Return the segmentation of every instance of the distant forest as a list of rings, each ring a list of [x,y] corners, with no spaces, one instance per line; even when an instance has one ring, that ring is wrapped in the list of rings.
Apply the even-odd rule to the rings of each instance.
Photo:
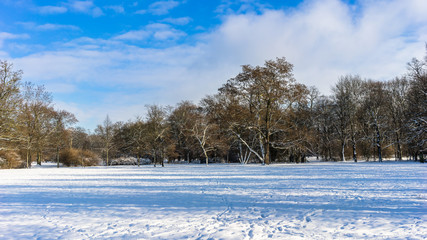
[[[408,72],[388,81],[365,79],[358,75],[347,75],[339,77],[330,96],[321,95],[317,89],[297,82],[292,75],[293,65],[284,58],[266,61],[263,66],[244,65],[238,75],[230,79],[213,95],[206,96],[197,104],[185,100],[174,106],[147,105],[147,116],[124,122],[112,122],[108,116],[93,132],[74,126],[77,122],[76,117],[68,111],[54,109],[51,95],[44,87],[22,81],[23,71],[13,69],[13,63],[0,60],[0,167],[5,168],[31,167],[32,162],[53,161],[68,166],[111,165],[113,159],[120,157],[132,157],[151,161],[154,165],[159,164],[179,162],[195,163],[230,162],[269,164],[279,162],[304,163],[310,156],[326,161],[355,161],[361,160],[380,161],[386,158],[398,160],[407,159],[424,162],[427,134],[427,53],[424,59],[412,59],[407,65]]]

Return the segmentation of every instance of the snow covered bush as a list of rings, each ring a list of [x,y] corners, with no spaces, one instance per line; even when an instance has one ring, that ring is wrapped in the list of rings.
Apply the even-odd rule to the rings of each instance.
[[[111,165],[138,165],[138,159],[134,157],[121,157],[119,158],[114,159],[111,161]],[[140,160],[140,164],[142,165],[146,165],[151,164],[151,160],[146,158],[141,158]]]
[[[94,166],[99,165],[102,160],[94,153],[90,151],[86,150],[74,149],[65,149],[60,152],[60,162],[64,164],[66,166]]]
[[[119,158],[118,158],[111,160],[111,165],[137,165],[137,158],[133,157],[121,157]]]
[[[0,151],[0,168],[23,168],[25,167],[25,163],[20,157],[18,154],[12,151]]]

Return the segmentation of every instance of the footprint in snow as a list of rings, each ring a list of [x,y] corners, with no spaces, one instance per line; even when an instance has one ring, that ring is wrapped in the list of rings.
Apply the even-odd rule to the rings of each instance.
[[[252,238],[254,237],[253,230],[250,230],[248,234],[249,237]]]

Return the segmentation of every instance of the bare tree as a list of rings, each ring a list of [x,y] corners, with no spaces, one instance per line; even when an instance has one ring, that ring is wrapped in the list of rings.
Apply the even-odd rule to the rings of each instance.
[[[114,126],[108,115],[107,115],[103,123],[103,125],[98,125],[95,131],[100,138],[102,143],[102,148],[106,155],[106,166],[110,166],[109,157],[110,151],[111,151],[113,147],[114,127]]]
[[[391,135],[394,135],[394,140],[393,142],[395,146],[395,158],[398,160],[402,160],[402,144],[404,137],[405,133],[407,132],[405,124],[405,110],[408,108],[407,95],[409,87],[409,82],[404,78],[396,78],[393,80],[386,83],[385,85],[388,95],[388,101],[386,101],[387,109],[389,117],[389,129]]]
[[[31,167],[31,154],[33,150],[36,150],[37,160],[37,164],[41,164],[43,156],[43,149],[47,143],[47,139],[53,128],[51,124],[53,108],[52,106],[52,98],[50,93],[46,92],[44,86],[39,86],[29,83],[25,83],[24,87],[22,111],[21,110],[20,119],[23,123],[23,133],[25,137],[25,148],[27,153],[26,155],[27,167]]]
[[[414,157],[414,159],[418,159],[418,154],[420,161],[424,162],[424,155],[427,151],[427,45],[426,48],[426,55],[424,61],[414,59],[408,64],[409,74],[408,72],[409,82],[409,87],[407,97],[408,107],[405,113],[406,117],[406,125],[409,131],[407,141],[411,149],[411,153]]]
[[[67,138],[71,136],[69,136],[69,131],[67,131],[67,128],[71,125],[77,122],[77,120],[75,116],[71,113],[64,110],[58,110],[60,111],[55,111],[53,114],[53,131],[50,139],[56,150],[56,155],[55,157],[57,162],[57,166],[59,169],[59,155],[60,149],[66,147],[67,145]]]
[[[353,161],[357,162],[357,158],[356,143],[357,143],[356,136],[358,130],[357,123],[357,114],[360,109],[361,103],[361,98],[360,100],[362,85],[363,82],[359,76],[355,75],[347,75],[339,78],[338,82],[333,89],[333,94],[334,106],[333,111],[338,121],[334,125],[338,134],[341,144],[341,150],[340,155],[341,161],[345,161],[345,149],[347,141],[351,139],[353,154]]]
[[[131,140],[132,138],[132,144],[134,151],[137,155],[138,166],[140,166],[140,159],[141,157],[148,148],[148,144],[146,140],[147,129],[146,125],[142,119],[141,118],[137,118],[137,120],[132,124],[131,129],[132,135]]]
[[[188,101],[184,101],[179,103],[175,109],[171,113],[168,118],[168,123],[170,127],[171,139],[174,143],[176,151],[180,159],[186,159],[189,164],[191,160],[189,155],[194,155],[195,151],[194,146],[195,144],[193,136],[193,126],[195,126],[195,121],[197,118],[199,110],[198,106]]]
[[[325,160],[333,160],[333,149],[334,129],[333,122],[335,121],[334,117],[336,117],[332,114],[333,105],[333,101],[329,98],[325,96],[321,96],[316,104],[314,112],[316,116],[315,121],[315,126],[317,134],[317,138],[316,140],[319,144],[319,151]]]
[[[257,135],[259,146],[258,145],[259,152],[252,148],[247,140],[243,139],[241,135],[235,132],[236,136],[250,149],[253,154],[257,156],[262,163],[269,164],[270,160],[271,137],[276,132],[283,116],[279,113],[281,109],[285,109],[292,106],[294,94],[293,87],[295,86],[292,71],[293,65],[287,62],[285,58],[277,58],[276,61],[266,61],[264,66],[259,66],[253,67],[249,65],[244,65],[241,72],[234,78],[229,80],[220,91],[230,94],[237,95],[242,105],[249,109],[249,115],[247,117],[251,119],[250,125],[245,128],[254,132]]]
[[[364,111],[367,115],[366,119],[369,125],[373,131],[372,132],[373,137],[378,156],[378,159],[381,163],[383,159],[382,152],[383,148],[382,144],[385,139],[385,135],[384,134],[387,127],[386,105],[385,102],[387,101],[386,97],[387,97],[383,82],[373,81],[367,81],[364,85],[364,91],[365,93],[363,107],[364,107]]]
[[[21,70],[15,71],[13,69],[13,64],[0,60],[0,150],[5,150],[15,146],[19,143],[22,139],[18,133],[19,129],[18,115],[21,102],[21,99],[19,87],[23,72]]]
[[[153,158],[154,166],[155,168],[159,157],[160,158],[160,162],[163,168],[164,166],[164,159],[167,147],[168,141],[168,135],[169,131],[167,121],[168,112],[168,108],[163,107],[156,105],[147,105],[148,112],[147,110],[146,131],[147,129],[145,138],[149,147],[151,154]]]

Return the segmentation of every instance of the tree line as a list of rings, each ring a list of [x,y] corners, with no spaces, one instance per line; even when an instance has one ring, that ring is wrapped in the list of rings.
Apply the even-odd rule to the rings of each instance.
[[[243,65],[241,72],[221,86],[215,94],[206,96],[197,104],[185,100],[174,106],[147,105],[147,115],[127,122],[112,122],[109,116],[92,133],[80,127],[72,127],[77,121],[73,114],[63,110],[54,110],[51,96],[43,87],[28,83],[21,84],[22,71],[13,71],[13,65],[5,61],[0,61],[0,156],[2,167],[30,166],[34,158],[40,165],[43,160],[51,160],[68,165],[96,165],[101,159],[106,166],[111,165],[111,159],[123,156],[132,156],[138,159],[145,158],[163,166],[166,158],[169,162],[232,162],[269,164],[275,162],[306,162],[309,156],[329,161],[343,161],[350,160],[356,162],[360,159],[382,161],[385,157],[400,160],[406,158],[423,161],[426,153],[427,107],[427,55],[423,60],[413,59],[407,64],[408,72],[389,81],[377,81],[363,78],[357,75],[340,76],[329,96],[321,95],[317,89],[297,82],[293,75],[293,65],[284,58],[266,61],[262,66]]]

